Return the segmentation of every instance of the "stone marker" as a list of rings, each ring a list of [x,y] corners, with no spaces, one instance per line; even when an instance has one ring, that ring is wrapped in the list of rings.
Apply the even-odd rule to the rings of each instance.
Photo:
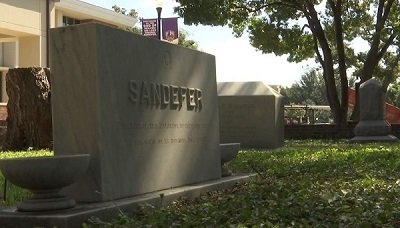
[[[354,129],[355,136],[349,141],[354,142],[360,142],[383,141],[396,141],[398,140],[395,136],[391,135],[391,127],[389,123],[384,119],[385,115],[384,111],[385,99],[385,94],[383,89],[378,80],[374,79],[369,79],[369,80],[360,85],[359,91],[360,113],[360,120]]]
[[[274,148],[282,146],[284,139],[284,116],[283,97],[269,86],[262,82],[220,82],[218,85],[218,95],[220,123],[220,137],[221,143],[233,143],[238,142],[243,147]]]
[[[107,201],[179,186],[220,178],[221,170],[219,147],[219,138],[215,60],[214,56],[105,26],[97,24],[83,24],[81,25],[52,29],[50,39],[52,82],[52,98],[54,151],[56,155],[89,153],[91,157],[88,173],[81,181],[67,189],[66,193],[78,201],[91,202]]]

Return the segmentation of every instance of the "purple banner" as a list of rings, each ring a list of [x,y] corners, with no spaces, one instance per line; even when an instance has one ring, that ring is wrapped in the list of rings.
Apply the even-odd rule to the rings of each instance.
[[[162,21],[162,38],[163,40],[171,43],[178,44],[178,38],[179,34],[178,29],[178,18],[174,17],[176,18],[163,18]]]
[[[142,35],[149,37],[156,38],[158,38],[157,31],[157,19],[142,19]]]

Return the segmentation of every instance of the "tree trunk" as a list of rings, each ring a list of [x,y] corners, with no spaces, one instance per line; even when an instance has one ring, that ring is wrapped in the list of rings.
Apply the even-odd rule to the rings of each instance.
[[[375,32],[371,40],[370,49],[367,54],[360,76],[360,80],[359,85],[363,83],[372,78],[375,69],[379,62],[382,58],[386,52],[389,47],[397,36],[396,32],[393,32],[386,41],[381,46],[382,32],[385,27],[385,23],[389,16],[394,0],[388,0],[385,6],[385,1],[379,1],[377,13],[376,18]],[[359,108],[358,101],[357,97],[359,96],[357,88],[356,90],[356,104],[354,107],[352,115],[352,119],[358,121],[359,119]]]
[[[315,48],[315,51],[323,68],[324,74],[323,72],[326,87],[328,100],[335,123],[339,125],[346,123],[347,119],[347,115],[343,115],[347,107],[343,108],[343,105],[347,106],[347,98],[346,103],[341,105],[336,87],[334,67],[334,62],[331,48],[327,39],[323,28],[318,17],[318,13],[316,11],[312,2],[308,1],[307,2],[306,6],[308,10],[308,14],[306,15],[310,28],[322,51],[322,56],[320,52],[319,54],[319,49]],[[347,94],[347,90],[345,93]]]
[[[25,150],[30,147],[34,149],[50,148],[52,139],[52,122],[50,96],[50,71],[46,68],[33,68],[22,68],[10,69],[6,77],[6,87],[9,98],[7,106],[8,115],[7,120],[7,132],[3,150]]]
[[[342,10],[342,1],[338,0],[335,5],[334,1],[330,0],[331,7],[334,15],[335,33],[336,46],[338,54],[339,71],[340,79],[341,99],[340,103],[341,103],[339,112],[340,118],[339,116],[340,121],[336,123],[340,125],[347,123],[348,101],[348,82],[346,70],[346,58],[343,37],[343,33]]]

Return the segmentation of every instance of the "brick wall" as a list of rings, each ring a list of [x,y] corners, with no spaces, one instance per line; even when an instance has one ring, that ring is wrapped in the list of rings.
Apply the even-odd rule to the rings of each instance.
[[[311,139],[309,138],[322,139],[351,138],[354,136],[353,130],[356,125],[356,122],[350,122],[345,126],[340,127],[333,124],[327,124],[303,125],[297,124],[289,125],[285,125],[285,139]],[[400,124],[392,124],[392,134],[399,138],[400,138]]]

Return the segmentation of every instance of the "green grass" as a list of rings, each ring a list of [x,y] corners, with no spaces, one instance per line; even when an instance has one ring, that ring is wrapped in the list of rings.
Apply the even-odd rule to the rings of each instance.
[[[345,141],[310,140],[300,141],[286,141],[284,147],[272,150],[243,149],[235,160],[229,163],[229,167],[236,172],[257,172],[259,176],[249,183],[244,185],[238,185],[231,189],[207,193],[195,200],[188,200],[182,199],[169,206],[159,209],[155,209],[149,205],[144,205],[135,215],[126,215],[122,214],[112,222],[106,222],[95,219],[86,222],[85,227],[245,227],[400,227],[400,144],[349,144]]]

